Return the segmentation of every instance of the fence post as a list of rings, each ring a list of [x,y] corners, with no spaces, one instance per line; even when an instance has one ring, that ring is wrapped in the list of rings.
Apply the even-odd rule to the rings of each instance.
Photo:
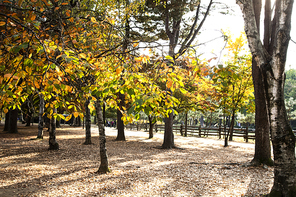
[[[201,137],[201,124],[199,127],[199,137]]]
[[[248,125],[247,123],[245,134],[246,132],[246,142],[248,142]]]

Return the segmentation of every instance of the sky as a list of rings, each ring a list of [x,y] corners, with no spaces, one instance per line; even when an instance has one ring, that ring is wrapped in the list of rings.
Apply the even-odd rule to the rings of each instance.
[[[210,16],[206,21],[204,25],[204,34],[202,33],[199,37],[199,42],[206,40],[210,40],[213,38],[221,36],[221,29],[225,30],[224,31],[229,29],[234,36],[235,37],[239,37],[240,33],[244,31],[244,23],[241,11],[239,7],[235,2],[235,0],[227,0],[227,3],[231,8],[234,12],[226,15],[222,15],[222,14]],[[204,53],[203,57],[208,58],[219,56],[221,51],[225,44],[222,38],[207,44],[199,48],[199,52]],[[286,66],[286,70],[289,70],[291,68],[296,69],[296,60],[293,59],[296,54],[296,44],[290,41],[288,50]],[[296,4],[294,3],[293,15],[292,16],[291,39],[296,41]],[[263,19],[260,23],[263,24]],[[225,54],[227,52],[224,50]]]

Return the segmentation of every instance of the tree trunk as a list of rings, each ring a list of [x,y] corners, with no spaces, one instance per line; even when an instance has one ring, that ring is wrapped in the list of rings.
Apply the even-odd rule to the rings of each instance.
[[[255,152],[254,157],[251,163],[255,165],[265,164],[271,166],[269,165],[273,165],[273,161],[271,158],[270,133],[269,124],[266,105],[264,93],[264,86],[262,78],[262,74],[253,56],[252,67],[252,75],[254,88],[255,104]],[[260,19],[262,4],[261,0],[254,0],[253,4],[254,8],[255,16],[257,27],[258,32],[260,32]],[[269,42],[266,42],[270,34],[270,28],[266,28],[265,27],[264,34],[264,45],[267,50],[269,47]],[[265,16],[265,22],[271,21],[267,19],[270,18],[270,12],[266,11]],[[267,27],[269,26],[269,22],[268,24],[263,24]],[[265,6],[270,8],[270,4]]]
[[[18,113],[18,109],[14,109],[12,110],[8,110],[10,111],[9,114],[9,120],[8,129],[8,133],[18,133],[17,124]]]
[[[188,121],[188,112],[186,112],[185,117],[185,137],[187,137],[187,133]]]
[[[103,104],[103,121],[105,127],[106,124],[106,104],[103,102],[102,106]]]
[[[51,117],[50,121],[49,138],[49,150],[57,150],[59,149],[59,145],[56,140],[56,118],[54,118],[54,113],[58,112],[57,111],[55,107],[53,110],[53,115]]]
[[[26,125],[24,126],[30,126],[32,117],[32,113],[28,112],[26,115]]]
[[[169,112],[169,117],[165,118],[165,127],[164,140],[162,146],[163,149],[170,149],[175,147],[174,144],[174,140],[173,127],[172,129],[173,125],[173,112],[171,112],[170,114]]]
[[[9,131],[9,124],[10,114],[11,110],[7,110],[9,111],[5,114],[5,121],[4,130],[2,131]]]
[[[233,141],[233,134],[235,119],[235,109],[233,109],[232,113],[232,117],[229,129],[229,141]]]
[[[245,30],[248,40],[250,50],[258,65],[261,71],[264,84],[264,93],[266,102],[270,127],[274,158],[274,183],[269,196],[273,197],[278,196],[291,197],[296,195],[296,170],[295,147],[295,137],[289,124],[287,117],[284,101],[284,81],[285,77],[284,73],[288,46],[290,38],[291,22],[292,9],[294,1],[292,0],[288,0],[276,1],[272,30],[274,34],[270,37],[269,42],[273,48],[272,53],[268,53],[261,42],[259,34],[256,27],[256,21],[254,15],[253,1],[243,1],[236,1],[241,7],[245,22]]]
[[[122,114],[120,110],[118,108],[117,113],[117,128],[118,132],[116,140],[119,141],[125,141],[124,124],[122,118],[123,115]],[[120,98],[119,104],[119,108],[122,109],[122,107],[124,104],[124,95],[119,93],[119,100]]]
[[[91,118],[89,106],[90,102],[90,98],[88,98],[85,103],[85,133],[86,131],[85,136],[85,140],[84,144],[87,145],[92,144],[91,139]]]
[[[108,166],[108,159],[106,145],[105,127],[103,119],[102,110],[101,105],[99,99],[96,102],[96,108],[98,124],[99,135],[100,143],[100,162],[101,160],[100,166],[99,168],[98,173],[105,173],[110,172],[110,168]]]
[[[38,132],[37,139],[43,139],[43,134],[44,118],[43,116],[44,112],[44,98],[43,94],[40,93],[39,96],[40,100],[39,107],[39,117],[38,128]]]
[[[153,122],[153,120],[152,116],[149,115],[148,117],[149,121],[149,139],[153,138],[153,132],[154,126],[156,122],[157,121]]]
[[[253,60],[252,70],[253,82],[254,86],[255,104],[255,152],[253,160],[251,162],[252,164],[257,165],[263,164],[270,165],[268,166],[273,165],[273,161],[271,158],[271,154],[270,135],[269,122],[268,118],[266,105],[264,93],[264,84],[263,84],[261,72],[259,68],[255,62]]]

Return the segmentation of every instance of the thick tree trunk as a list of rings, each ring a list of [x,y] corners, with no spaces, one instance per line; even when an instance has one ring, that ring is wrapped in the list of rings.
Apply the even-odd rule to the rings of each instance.
[[[118,132],[116,140],[119,141],[125,141],[124,124],[122,118],[123,115],[122,114],[120,110],[118,108],[117,113],[117,128]],[[124,95],[119,93],[119,100],[120,98],[119,105],[120,109],[122,109],[122,107],[124,104]]]
[[[255,165],[265,164],[271,166],[269,165],[273,165],[273,161],[271,158],[270,132],[269,126],[269,122],[268,118],[266,105],[264,93],[264,85],[262,79],[262,75],[260,70],[256,63],[253,60],[252,70],[253,82],[254,86],[255,104],[255,152],[254,157],[251,163]]]
[[[90,102],[90,98],[88,98],[85,103],[85,133],[86,131],[85,136],[85,140],[84,144],[87,145],[92,144],[91,139],[91,118],[89,106]]]
[[[9,119],[9,124],[8,133],[18,133],[17,124],[18,113],[18,109],[12,109],[14,110],[10,110]]]
[[[254,157],[251,163],[255,165],[265,164],[268,165],[273,165],[273,161],[271,158],[270,133],[269,124],[266,105],[264,93],[264,86],[262,78],[262,74],[253,56],[252,67],[252,75],[254,88],[255,104],[255,152]],[[266,11],[270,9],[270,2],[266,1],[265,23],[264,26],[266,27],[264,31],[264,45],[267,50],[269,47],[270,27],[269,29],[270,12]],[[262,4],[261,0],[254,0],[253,4],[254,8],[255,16],[257,27],[258,32],[260,32],[260,19]]]
[[[268,100],[269,106],[269,111],[271,130],[271,135],[273,147],[274,161],[275,168],[274,169],[274,184],[270,194],[270,196],[296,196],[296,171],[295,148],[295,137],[287,118],[285,106],[284,101],[284,76],[283,76],[276,79],[268,78],[268,92],[270,96]]]
[[[173,125],[173,112],[171,112],[170,114],[169,112],[169,117],[165,118],[165,127],[164,140],[162,146],[163,149],[170,149],[175,147],[174,144],[174,140],[173,127],[172,129]]]
[[[59,149],[59,145],[56,140],[56,120],[52,114],[50,121],[49,137],[49,150],[57,150]],[[57,112],[56,108],[54,108],[53,111],[53,113],[56,113]]]
[[[99,99],[96,102],[96,108],[98,124],[99,133],[100,145],[100,162],[101,160],[100,166],[98,172],[99,173],[105,173],[110,172],[110,168],[108,166],[108,158],[107,154],[106,143],[105,128],[103,118],[101,105]]]
[[[43,139],[43,133],[44,119],[44,115],[43,117],[44,111],[44,98],[43,94],[40,93],[39,96],[40,101],[39,106],[39,117],[38,128],[38,132],[37,139]]]

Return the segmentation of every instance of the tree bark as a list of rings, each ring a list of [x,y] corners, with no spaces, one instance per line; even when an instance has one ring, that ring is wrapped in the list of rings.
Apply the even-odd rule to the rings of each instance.
[[[39,117],[38,128],[38,132],[37,139],[43,139],[43,135],[44,119],[43,115],[44,113],[44,98],[43,94],[40,93],[39,96],[40,101],[39,106]]]
[[[173,123],[173,112],[171,112],[170,114],[169,112],[169,117],[165,118],[165,127],[164,140],[162,146],[163,149],[171,149],[175,147],[174,143],[174,139],[173,128],[172,129]]]
[[[117,113],[117,129],[118,131],[116,141],[123,141],[127,140],[125,138],[124,128],[124,124],[122,118],[123,115],[122,114],[120,110],[118,108]],[[122,107],[124,104],[124,95],[120,93],[119,94],[119,100],[120,98],[119,105],[120,109],[122,109]]]
[[[245,24],[245,29],[247,36],[249,45],[251,52],[257,63],[261,71],[264,84],[264,93],[267,106],[273,149],[274,159],[274,183],[269,196],[278,196],[291,197],[296,195],[296,170],[295,147],[295,137],[289,124],[287,117],[284,101],[284,73],[288,46],[290,38],[291,22],[292,9],[294,1],[292,0],[288,0],[276,1],[274,16],[274,25],[272,31],[275,35],[271,37],[270,41],[274,49],[270,55],[264,47],[260,39],[260,36],[256,27],[255,14],[254,15],[253,1],[245,0],[237,0],[237,4],[239,4],[243,13]]]
[[[149,121],[149,139],[153,138],[153,132],[154,126],[156,122],[157,121],[153,122],[153,120],[152,116],[149,115],[148,117]]]
[[[59,149],[59,145],[56,140],[56,118],[54,118],[54,115],[57,111],[55,107],[53,110],[53,113],[50,120],[49,138],[49,150],[57,150]]]
[[[24,126],[30,126],[32,117],[32,113],[30,112],[29,111],[26,115],[26,125]]]
[[[187,137],[187,133],[188,121],[188,112],[186,112],[185,117],[185,132],[184,136]]]
[[[233,134],[235,119],[235,109],[233,109],[232,111],[231,124],[230,122],[229,133],[229,141],[233,141]]]
[[[8,111],[5,115],[5,121],[4,130],[2,131],[9,131],[9,126],[10,112],[12,110],[8,110]]]
[[[8,129],[8,133],[18,133],[17,124],[18,113],[18,109],[17,108],[15,109],[8,110],[10,111],[9,114],[9,120]]]
[[[102,110],[99,98],[96,102],[96,108],[98,124],[99,135],[100,143],[100,161],[101,161],[99,169],[97,172],[100,173],[106,173],[111,171],[109,167],[108,166],[108,159],[106,145],[105,127],[103,119]]]
[[[87,98],[86,102],[85,100],[85,133],[86,131],[85,136],[85,140],[84,145],[87,145],[92,144],[91,139],[91,118],[89,106],[90,102],[90,98]]]
[[[273,165],[273,161],[271,157],[270,134],[269,123],[264,93],[264,86],[262,78],[262,74],[259,67],[258,67],[254,57],[253,56],[252,67],[252,75],[254,88],[255,104],[255,152],[254,157],[251,163],[255,165],[265,164],[271,166],[269,165]],[[270,28],[265,28],[269,26],[270,16],[270,12],[266,11],[269,9],[266,9],[265,16],[264,43],[265,49],[269,49],[269,42],[268,42],[270,35]],[[253,4],[254,6],[254,10],[257,28],[260,35],[260,19],[262,4],[261,0],[254,0]],[[267,1],[265,7],[270,7],[270,2]]]

